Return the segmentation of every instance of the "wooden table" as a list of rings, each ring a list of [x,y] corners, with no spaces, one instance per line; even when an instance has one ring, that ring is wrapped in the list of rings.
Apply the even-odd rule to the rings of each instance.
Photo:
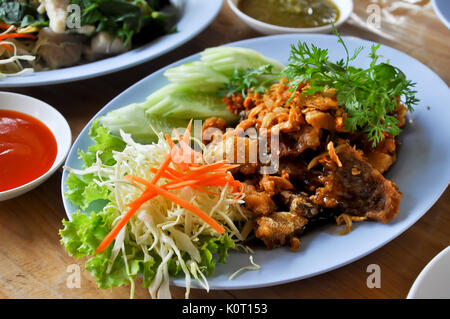
[[[98,289],[94,279],[83,267],[84,261],[69,257],[59,242],[58,230],[62,227],[61,220],[66,217],[62,202],[60,189],[61,169],[46,182],[34,190],[20,197],[0,203],[0,298],[129,298],[129,288],[125,287],[109,290]],[[413,226],[399,237],[370,255],[346,266],[319,276],[275,287],[246,290],[204,292],[203,290],[192,290],[191,298],[404,298],[420,271],[436,254],[450,244],[450,190],[447,189],[435,205]],[[15,89],[9,90],[38,98],[56,107],[68,119],[74,139],[93,115],[111,99],[137,81],[164,66],[186,56],[199,52],[205,48],[243,39],[260,36],[237,19],[225,3],[222,10],[210,26],[198,36],[183,46],[157,59],[134,68],[98,78],[72,83],[51,86]],[[448,83],[450,82],[450,32],[437,18],[427,0],[420,2],[418,11],[406,7],[395,7],[385,4],[381,6],[382,17],[380,29],[369,30],[365,22],[372,12],[367,12],[368,5],[374,2],[369,0],[355,0],[355,14],[340,28],[341,34],[357,36],[389,45],[405,52],[429,66]],[[67,288],[66,281],[68,276],[67,267],[72,264],[79,264],[82,270],[81,288]],[[368,275],[367,266],[371,264],[379,264],[381,271],[381,288],[368,288],[366,282]],[[135,298],[149,298],[148,291],[137,285]],[[184,289],[174,287],[171,292],[175,298],[184,298]]]

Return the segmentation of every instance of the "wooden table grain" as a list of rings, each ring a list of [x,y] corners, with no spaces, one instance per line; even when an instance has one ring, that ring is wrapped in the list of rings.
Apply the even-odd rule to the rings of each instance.
[[[83,267],[84,261],[71,258],[60,244],[58,231],[62,226],[61,222],[65,215],[60,192],[61,169],[46,182],[32,191],[20,197],[0,203],[0,298],[129,298],[129,287],[123,287],[110,290],[102,290],[97,287],[95,280]],[[208,293],[195,288],[191,293],[191,298],[405,298],[414,280],[426,264],[440,251],[450,244],[450,192],[448,188],[431,209],[413,226],[393,241],[362,259],[333,271],[311,278],[268,288],[241,290],[215,290]],[[195,38],[179,48],[154,60],[134,68],[98,78],[77,82],[50,86],[12,89],[7,90],[36,97],[56,107],[68,119],[74,139],[93,115],[115,96],[139,80],[166,65],[207,48],[238,40],[260,36],[237,19],[225,3],[220,13],[210,26]],[[406,52],[431,68],[448,84],[450,80],[450,32],[438,19],[427,0],[421,1],[412,6],[411,1],[391,1],[355,0],[355,8],[351,18],[340,28],[341,34],[356,36],[385,44]],[[372,264],[379,264],[381,272],[381,288],[369,288],[366,283],[368,275],[367,267]],[[67,288],[68,265],[80,265],[81,273],[80,288]],[[149,298],[148,291],[136,285],[135,298]],[[173,298],[184,298],[184,288],[171,287]],[[379,29],[375,26],[377,17],[381,17]]]

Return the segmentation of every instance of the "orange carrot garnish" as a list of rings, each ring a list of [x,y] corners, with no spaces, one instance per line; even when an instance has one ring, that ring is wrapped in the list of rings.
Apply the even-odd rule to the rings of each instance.
[[[150,189],[169,200],[190,211],[197,215],[197,216],[203,220],[220,234],[223,234],[225,231],[225,229],[206,213],[194,205],[175,195],[165,190],[161,187],[157,186],[153,184],[149,184],[148,187]]]
[[[0,43],[0,46],[6,49],[11,52],[14,52],[14,49],[9,45],[4,43]]]
[[[220,234],[224,234],[225,230],[222,226],[206,213],[189,202],[168,191],[186,187],[190,187],[197,190],[211,194],[218,195],[218,194],[202,188],[205,187],[224,186],[228,184],[233,187],[233,192],[241,191],[236,195],[235,199],[239,198],[243,191],[243,186],[241,182],[235,180],[228,171],[240,165],[233,165],[221,162],[203,165],[195,161],[203,158],[202,154],[195,151],[189,146],[190,133],[192,122],[191,120],[182,138],[176,129],[174,129],[174,134],[179,142],[177,146],[167,133],[165,137],[171,149],[158,169],[154,168],[149,169],[154,175],[151,181],[132,175],[123,177],[135,184],[139,183],[147,187],[138,198],[126,205],[130,208],[97,248],[97,252],[99,253],[105,250],[131,218],[144,203],[159,195],[192,212],[208,224]],[[170,181],[160,186],[156,185],[161,177]],[[169,167],[171,163],[174,165],[175,169]]]
[[[11,26],[12,28],[12,25],[6,23],[0,22],[0,29],[4,29],[6,30],[10,28]],[[17,28],[13,26],[12,31],[13,30],[14,30]]]
[[[0,36],[0,40],[2,40],[12,38],[25,38],[36,39],[37,37],[36,35],[25,33],[7,33],[5,34],[1,34]]]

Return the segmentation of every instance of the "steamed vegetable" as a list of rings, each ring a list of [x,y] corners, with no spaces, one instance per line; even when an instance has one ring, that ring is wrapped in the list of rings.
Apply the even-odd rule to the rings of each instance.
[[[166,14],[158,11],[166,5],[170,4],[169,0],[151,1],[106,0],[70,0],[69,3],[78,5],[81,9],[81,26],[95,26],[95,33],[105,31],[111,35],[118,38],[127,46],[135,34],[144,32],[148,38],[154,38],[168,32],[166,20],[167,18]],[[147,28],[151,28],[152,32],[146,32]],[[150,6],[153,3],[155,7]]]
[[[156,140],[156,136],[149,127],[154,127],[158,132],[169,133],[173,127],[186,127],[190,119],[204,120],[212,116],[224,118],[228,124],[233,124],[238,120],[238,116],[228,111],[222,101],[222,97],[216,92],[222,87],[228,83],[236,70],[264,67],[278,73],[283,69],[281,64],[250,49],[230,47],[208,48],[201,53],[201,61],[191,62],[166,70],[164,74],[168,78],[169,84],[154,92],[143,103],[135,103],[109,113],[101,119],[102,123],[115,134],[119,134],[119,128],[130,134],[136,139],[142,142],[151,142]]]

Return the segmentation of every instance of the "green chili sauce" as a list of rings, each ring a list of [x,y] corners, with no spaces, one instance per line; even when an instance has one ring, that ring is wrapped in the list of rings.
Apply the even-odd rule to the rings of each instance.
[[[339,11],[335,4],[330,0],[240,0],[237,7],[243,12],[249,16],[260,21],[274,25],[297,28],[307,28],[323,26],[336,22],[339,17]]]

